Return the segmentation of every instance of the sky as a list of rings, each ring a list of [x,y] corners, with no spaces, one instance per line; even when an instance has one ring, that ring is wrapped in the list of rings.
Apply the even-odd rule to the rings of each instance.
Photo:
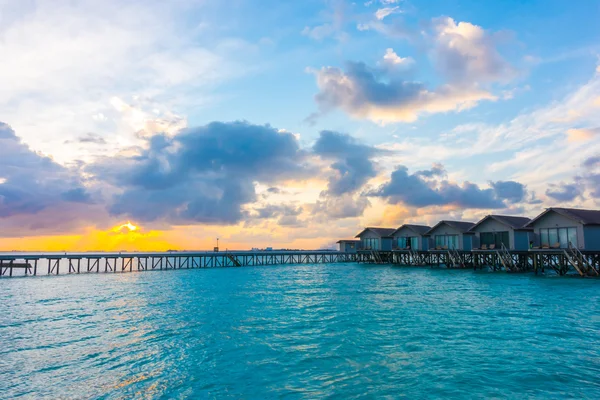
[[[175,0],[167,2],[156,0],[0,0],[0,250],[38,251],[212,249],[218,237],[221,248],[244,249],[259,247],[314,249],[332,247],[337,240],[352,238],[365,226],[397,227],[405,223],[433,224],[442,219],[477,221],[490,213],[534,217],[550,206],[599,209],[600,203],[600,1],[515,0],[495,2],[452,0],[375,0],[356,2],[341,0]]]

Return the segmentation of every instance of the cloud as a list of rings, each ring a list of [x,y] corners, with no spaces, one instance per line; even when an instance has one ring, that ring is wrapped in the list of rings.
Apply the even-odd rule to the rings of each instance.
[[[253,209],[257,213],[253,218],[260,219],[267,219],[278,218],[277,224],[281,226],[299,226],[303,223],[297,218],[303,213],[303,208],[290,204],[270,204]]]
[[[463,181],[462,185],[450,182],[445,178],[446,174],[441,165],[437,164],[430,170],[424,170],[409,174],[407,166],[399,166],[392,172],[390,181],[381,185],[378,189],[368,192],[367,196],[385,197],[391,205],[401,203],[408,206],[419,207],[450,205],[466,208],[483,209],[491,209],[506,208],[506,202],[512,203],[522,200],[525,195],[525,188],[517,182],[507,181],[490,183],[491,188],[483,189],[475,184]]]
[[[420,115],[454,111],[462,111],[473,107],[483,100],[494,100],[498,98],[487,91],[474,87],[458,86],[446,84],[440,86],[433,90],[429,89],[422,83],[404,79],[401,74],[392,73],[386,68],[370,67],[361,62],[348,62],[345,70],[335,67],[324,67],[319,70],[313,71],[316,77],[319,93],[314,97],[322,113],[328,112],[334,109],[340,109],[356,118],[365,118],[377,122],[408,122],[415,121]]]
[[[513,78],[516,74],[515,69],[502,57],[497,49],[497,44],[494,36],[479,26],[466,22],[457,22],[449,17],[434,18],[431,23],[433,40],[433,47],[431,51],[432,58],[437,69],[452,82],[467,83],[497,81],[505,82]]]
[[[347,36],[343,30],[345,25],[349,19],[347,15],[348,14],[347,5],[343,0],[335,0],[328,2],[329,9],[321,13],[323,17],[322,23],[314,26],[305,26],[301,33],[303,35],[311,38],[311,39],[320,41],[330,37],[332,37],[338,40],[344,40]]]
[[[329,178],[327,193],[328,196],[339,196],[348,193],[352,193],[360,189],[368,180],[376,175],[375,163],[371,160],[375,155],[384,153],[380,150],[360,143],[354,138],[347,134],[331,131],[321,131],[318,139],[313,146],[313,152],[324,159],[334,161],[330,166],[336,173]]]
[[[572,128],[567,130],[567,136],[569,141],[572,142],[587,141],[591,140],[596,137],[600,136],[600,128],[584,128],[576,129]]]
[[[99,198],[97,189],[92,187],[82,178],[78,169],[64,167],[49,157],[33,151],[17,137],[13,129],[6,124],[0,122],[0,226],[0,237],[21,237],[35,235],[66,234],[90,225],[105,225],[109,220]]]
[[[571,202],[578,198],[583,199],[587,189],[591,198],[600,199],[600,156],[592,156],[582,161],[581,166],[583,169],[582,174],[574,176],[572,182],[561,182],[557,184],[551,183],[545,193],[549,197],[559,202]]]
[[[360,195],[353,195],[349,193],[336,196],[327,196],[323,197],[316,202],[313,208],[312,213],[320,219],[324,218],[328,219],[343,219],[357,217],[363,215],[366,208],[370,206],[370,202],[367,198]]]
[[[393,68],[400,66],[407,66],[405,67],[411,66],[414,62],[413,58],[407,57],[404,58],[397,55],[392,48],[386,49],[386,53],[383,58],[383,63],[388,65]]]
[[[386,7],[379,9],[375,12],[375,17],[379,20],[383,20],[388,16],[392,14],[401,12],[398,5],[394,7]]]
[[[593,156],[588,158],[583,162],[583,164],[582,165],[586,168],[600,167],[600,156]]]
[[[512,96],[513,90],[504,90],[502,96],[494,94],[492,84],[505,84],[517,76],[517,71],[499,52],[499,36],[469,22],[457,22],[448,17],[435,18],[423,28],[410,30],[403,24],[385,24],[381,21],[394,7],[381,9],[382,13],[375,20],[363,22],[356,27],[360,30],[373,29],[388,36],[397,36],[409,39],[427,50],[434,66],[443,78],[437,87],[431,88],[388,67],[412,64],[412,60],[399,57],[391,48],[387,50],[381,67],[370,67],[362,62],[347,62],[344,69],[337,67],[324,67],[314,72],[319,90],[315,98],[322,113],[339,108],[355,118],[369,119],[375,122],[413,122],[423,115],[471,109],[482,101],[494,101],[500,98],[506,99]]]
[[[155,0],[122,2],[116,0],[75,2],[66,0],[10,2],[2,6],[3,22],[0,32],[0,52],[3,56],[0,66],[0,86],[2,90],[0,101],[0,120],[9,121],[26,143],[53,156],[59,163],[71,162],[74,157],[90,159],[105,146],[88,141],[84,149],[76,140],[89,132],[94,132],[115,146],[139,145],[135,133],[169,118],[165,110],[182,110],[218,100],[210,93],[213,85],[240,76],[242,69],[237,68],[236,58],[245,58],[243,71],[248,71],[252,60],[248,46],[240,41],[236,48],[231,40],[223,41],[205,33],[204,2],[196,3],[177,1],[170,4]],[[149,109],[142,108],[143,115],[130,113],[126,110],[117,110],[111,102],[116,97],[126,103],[153,104]]]
[[[546,195],[560,202],[567,202],[572,201],[579,197],[583,195],[582,186],[578,183],[571,183],[569,184],[562,183],[558,184],[549,184],[549,189],[546,190]]]
[[[585,179],[587,184],[590,189],[590,196],[591,196],[596,199],[600,199],[600,173],[594,173],[596,174],[591,174],[587,175]]]
[[[315,40],[321,40],[332,35],[336,32],[336,28],[330,24],[326,23],[325,24],[319,25],[312,27],[307,26],[302,30],[301,34]]]
[[[247,216],[244,206],[256,200],[255,182],[271,184],[283,180],[307,176],[311,171],[304,163],[304,152],[300,149],[296,138],[293,134],[275,129],[268,125],[260,126],[242,122],[215,122],[196,128],[188,128],[173,136],[157,135],[147,139],[147,147],[138,149],[137,154],[102,159],[87,168],[87,172],[93,174],[96,180],[110,184],[119,190],[109,205],[110,214],[124,216],[140,222],[163,221],[173,224],[200,223],[235,224]]]
[[[68,169],[56,163],[50,158],[34,152],[20,140],[10,126],[0,122],[0,177],[2,181],[0,185],[0,219],[20,215],[33,215],[59,206],[63,203],[91,203],[91,198],[77,172]]]
[[[76,139],[76,142],[83,144],[92,144],[103,145],[107,144],[106,140],[102,137],[96,134],[92,133],[87,133],[87,134],[80,137]],[[65,144],[73,143],[71,142],[73,141],[67,140],[66,139]]]
[[[515,203],[523,201],[527,194],[526,186],[518,182],[512,181],[498,181],[496,182],[490,182],[490,185],[494,190],[498,198],[509,201],[511,203]]]

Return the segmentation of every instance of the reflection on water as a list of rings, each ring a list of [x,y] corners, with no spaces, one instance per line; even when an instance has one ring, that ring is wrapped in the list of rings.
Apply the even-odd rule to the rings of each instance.
[[[168,273],[80,275],[33,279],[12,279],[0,281],[0,398],[147,398],[200,397],[263,398],[287,396],[293,398],[382,396],[418,398],[513,397],[561,397],[567,394],[577,397],[600,398],[600,293],[597,280],[558,278],[462,271],[337,264],[173,271]]]

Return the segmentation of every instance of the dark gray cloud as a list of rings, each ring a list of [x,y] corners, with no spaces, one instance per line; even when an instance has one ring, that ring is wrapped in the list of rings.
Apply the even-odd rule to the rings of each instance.
[[[549,188],[545,191],[546,195],[560,202],[569,202],[579,198],[583,198],[587,189],[590,197],[600,200],[600,156],[593,156],[584,160],[581,165],[583,171],[582,175],[574,176],[572,182],[553,184],[549,184]]]
[[[596,167],[600,167],[600,156],[592,156],[594,157],[590,157],[583,162],[582,166],[587,169],[590,169]]]
[[[546,195],[556,200],[561,202],[565,202],[572,201],[579,197],[583,195],[583,186],[578,182],[573,183],[549,184],[549,188],[545,191]]]
[[[587,182],[587,183],[591,189],[590,195],[596,199],[600,199],[600,174],[590,174],[586,176]]]
[[[366,208],[370,206],[370,202],[366,197],[359,195],[346,194],[339,196],[322,196],[315,204],[311,213],[316,216],[322,223],[322,218],[342,219],[358,217],[362,215]]]
[[[332,131],[321,131],[318,139],[313,147],[313,152],[322,158],[334,162],[329,166],[337,173],[330,177],[328,182],[327,195],[338,196],[348,193],[353,193],[360,189],[368,180],[376,175],[376,169],[372,158],[377,155],[384,152],[378,149],[360,143],[350,135]]]
[[[257,213],[258,218],[263,218],[263,219],[276,217],[283,216],[299,216],[302,212],[302,207],[297,207],[293,205],[285,204],[270,204],[265,206],[254,209]]]
[[[501,199],[506,200],[511,203],[515,203],[523,201],[527,194],[526,186],[516,181],[498,181],[496,182],[490,182],[490,184],[494,190],[498,198]]]
[[[267,125],[262,126],[241,122],[223,123],[214,122],[204,126],[183,130],[173,137],[158,135],[149,139],[147,147],[138,149],[138,154],[134,156],[123,156],[103,159],[87,168],[96,178],[122,189],[112,200],[108,210],[114,215],[126,215],[140,222],[163,220],[175,224],[194,222],[201,223],[228,224],[236,223],[247,216],[244,206],[256,200],[254,182],[270,184],[280,180],[307,176],[310,170],[304,163],[304,154],[293,134],[279,131]]]
[[[270,204],[265,206],[257,208],[254,210],[257,214],[254,218],[261,219],[267,219],[278,218],[277,221],[278,225],[285,226],[298,226],[303,223],[297,218],[303,213],[303,207],[290,204]]]
[[[518,198],[522,199],[526,192],[524,186],[514,181],[490,182],[491,188],[483,189],[477,185],[466,181],[461,185],[451,183],[444,179],[438,180],[427,179],[434,177],[445,177],[445,172],[443,166],[437,164],[430,170],[418,171],[410,175],[406,166],[399,166],[392,172],[390,181],[382,185],[377,189],[368,193],[369,196],[385,197],[392,204],[402,203],[409,206],[421,207],[447,205],[451,204],[467,208],[487,208],[494,209],[507,207],[505,202],[515,203]]]
[[[6,218],[21,215],[31,215],[36,214],[59,207],[64,203],[91,203],[91,197],[84,185],[78,173],[62,166],[51,159],[33,151],[29,147],[22,143],[13,130],[6,124],[0,122],[0,218]],[[67,214],[62,218],[69,218]]]
[[[414,174],[417,176],[427,178],[443,177],[447,175],[446,171],[443,165],[438,163],[433,164],[433,165],[431,169],[418,171]]]
[[[102,137],[98,135],[92,133],[88,133],[88,134],[77,139],[78,143],[84,143],[103,144],[107,144],[106,140]]]
[[[370,204],[368,200],[358,193],[370,179],[377,175],[376,163],[372,160],[375,156],[385,154],[385,151],[361,143],[350,135],[333,131],[321,131],[318,139],[313,146],[313,153],[325,160],[331,161],[330,167],[335,173],[329,177],[327,189],[321,193],[320,198],[314,205],[312,213],[327,218],[340,219],[360,216]]]

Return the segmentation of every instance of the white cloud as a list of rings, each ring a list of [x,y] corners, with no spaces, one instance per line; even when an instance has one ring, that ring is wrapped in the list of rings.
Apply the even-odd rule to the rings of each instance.
[[[509,120],[496,125],[477,123],[460,125],[435,139],[412,136],[380,146],[399,154],[396,160],[387,160],[387,166],[399,161],[414,167],[424,166],[431,161],[445,162],[470,163],[469,174],[464,178],[479,182],[489,179],[512,179],[527,185],[534,193],[545,194],[549,182],[569,181],[578,174],[583,161],[597,155],[600,148],[600,114],[593,101],[600,95],[600,76],[594,75],[591,80],[560,100],[531,111],[524,112]],[[579,200],[578,206],[597,207],[588,196],[584,196],[587,200]],[[482,154],[486,154],[485,163],[481,164]],[[476,157],[472,163],[470,157]]]
[[[310,27],[306,26],[302,31],[302,34],[311,38],[315,40],[321,40],[325,38],[330,36],[336,32],[336,29],[330,24],[326,23],[318,26]]]
[[[63,162],[86,156],[64,143],[65,139],[75,138],[88,132],[95,132],[116,143],[128,136],[134,141],[134,131],[120,130],[128,128],[128,122],[120,119],[124,114],[115,110],[111,104],[111,98],[119,98],[127,102],[135,97],[158,104],[160,109],[172,110],[203,105],[212,99],[210,89],[217,83],[238,73],[231,60],[234,48],[224,46],[222,42],[205,39],[193,30],[181,31],[180,20],[193,7],[180,2],[167,4],[157,1],[134,1],[123,3],[115,0],[99,2],[73,2],[65,0],[33,2],[13,2],[3,6],[3,12],[13,16],[0,26],[0,120],[11,124],[27,144]]]
[[[428,27],[421,33],[424,46],[428,46],[434,66],[443,74],[444,81],[436,87],[431,88],[396,71],[392,67],[411,64],[413,59],[400,57],[389,47],[378,68],[371,68],[360,62],[347,64],[347,68],[324,67],[316,73],[319,90],[316,99],[322,113],[333,109],[341,109],[355,118],[369,119],[378,123],[415,121],[422,115],[466,110],[474,107],[482,101],[493,101],[512,98],[517,89],[505,90],[496,94],[492,84],[507,82],[515,76],[516,71],[499,53],[494,35],[480,27],[467,22],[455,22],[451,17],[434,18]],[[397,31],[381,21],[371,21],[357,26],[359,30],[374,29],[390,36],[392,30],[402,37],[410,34],[402,28]],[[387,10],[380,17],[388,15]]]
[[[498,81],[506,82],[515,76],[515,70],[499,53],[493,35],[486,31],[482,27],[466,22],[458,22],[448,17],[442,17],[432,20],[433,40],[433,46],[431,54],[436,67],[453,82],[463,82],[467,81],[471,83],[479,82]]]
[[[568,140],[572,142],[588,141],[600,136],[600,128],[581,128],[577,129],[573,128],[567,130]]]
[[[384,61],[384,63],[386,63],[393,66],[406,66],[411,64],[415,61],[412,58],[408,57],[404,57],[404,58],[397,55],[392,48],[388,48],[387,50],[386,48],[386,53],[383,57]]]
[[[362,63],[349,63],[346,71],[335,67],[325,67],[315,71],[319,92],[316,96],[316,100],[322,112],[327,112],[333,109],[339,108],[356,118],[366,118],[378,123],[395,122],[408,122],[415,121],[420,115],[454,111],[462,111],[473,107],[483,100],[496,100],[496,96],[484,90],[474,87],[447,85],[443,85],[433,90],[429,90],[421,83],[402,80],[390,76],[386,76],[386,72],[370,68]]]
[[[375,12],[375,16],[378,20],[382,20],[386,18],[388,16],[395,13],[399,13],[400,11],[399,7],[397,6],[395,7],[387,7],[379,9]]]

